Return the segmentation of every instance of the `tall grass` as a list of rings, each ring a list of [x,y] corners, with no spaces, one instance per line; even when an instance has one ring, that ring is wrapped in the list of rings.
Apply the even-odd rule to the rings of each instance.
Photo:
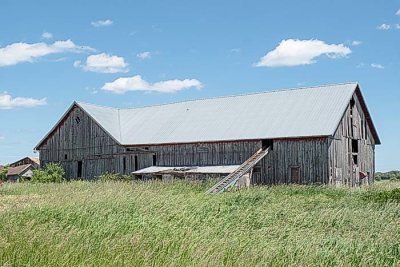
[[[0,188],[0,266],[201,266],[397,266],[400,262],[400,202],[393,191],[400,186],[400,182],[387,182],[363,189],[340,189],[328,187],[296,186],[254,187],[250,189],[216,195],[204,195],[205,185],[181,182],[167,183],[157,182],[107,183],[71,182],[59,184],[7,184]]]

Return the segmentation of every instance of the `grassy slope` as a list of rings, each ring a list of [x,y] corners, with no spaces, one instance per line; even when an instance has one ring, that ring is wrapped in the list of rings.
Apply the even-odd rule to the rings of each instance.
[[[280,186],[268,188],[263,187],[211,196],[203,195],[205,186],[182,183],[137,183],[133,185],[124,183],[96,183],[73,182],[62,184],[9,184],[0,188],[0,265],[20,266],[25,265],[36,266],[77,265],[180,266],[188,265],[231,266],[253,266],[260,265],[283,266],[313,266],[317,265],[332,266],[396,266],[400,261],[400,201],[376,202],[381,198],[373,198],[377,194],[400,186],[399,182],[382,183],[369,189],[339,189],[323,187]]]

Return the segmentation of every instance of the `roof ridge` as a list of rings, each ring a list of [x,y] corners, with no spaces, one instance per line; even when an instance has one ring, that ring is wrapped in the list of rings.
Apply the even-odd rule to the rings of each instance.
[[[253,92],[234,95],[217,96],[206,98],[202,98],[185,100],[168,103],[163,103],[145,106],[139,107],[134,107],[120,108],[100,105],[76,101],[79,105],[79,103],[105,108],[120,110],[142,109],[145,108],[161,106],[172,105],[182,103],[194,102],[199,101],[218,99],[229,98],[237,97],[246,96],[261,94],[275,93],[280,92],[293,91],[310,89],[327,87],[343,85],[347,85],[351,84],[358,85],[358,81],[354,81],[350,82],[336,83],[311,86],[293,87],[278,89],[267,91]]]
[[[119,108],[108,106],[96,104],[84,102],[82,101],[73,101],[79,105],[84,104],[84,105],[88,105],[102,108],[106,108],[116,110],[122,109],[120,108]]]

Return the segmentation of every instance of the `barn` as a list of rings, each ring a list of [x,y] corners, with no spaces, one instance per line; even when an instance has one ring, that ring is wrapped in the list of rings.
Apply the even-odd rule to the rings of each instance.
[[[302,88],[298,88],[195,100],[152,106],[133,108],[113,108],[78,102],[74,102],[61,118],[35,148],[40,152],[40,160],[42,167],[50,162],[59,162],[64,168],[69,179],[83,178],[91,180],[106,172],[114,172],[124,174],[139,173],[150,173],[142,170],[166,171],[165,166],[173,170],[189,168],[210,167],[205,169],[221,170],[229,166],[247,164],[245,170],[250,175],[251,183],[265,185],[288,183],[310,184],[315,183],[353,186],[372,183],[374,179],[375,165],[375,146],[381,143],[362,94],[358,82]]]

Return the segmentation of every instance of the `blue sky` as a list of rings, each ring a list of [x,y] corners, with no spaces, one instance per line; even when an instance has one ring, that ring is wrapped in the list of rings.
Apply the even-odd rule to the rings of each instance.
[[[34,1],[2,0],[0,7],[0,164],[14,161],[23,156],[34,155],[32,149],[60,117],[74,100],[117,107],[140,106],[193,99],[294,87],[355,81],[359,82],[383,144],[376,148],[377,170],[383,171],[400,168],[399,152],[400,112],[400,1],[302,1],[300,6],[298,1],[70,1]]]

